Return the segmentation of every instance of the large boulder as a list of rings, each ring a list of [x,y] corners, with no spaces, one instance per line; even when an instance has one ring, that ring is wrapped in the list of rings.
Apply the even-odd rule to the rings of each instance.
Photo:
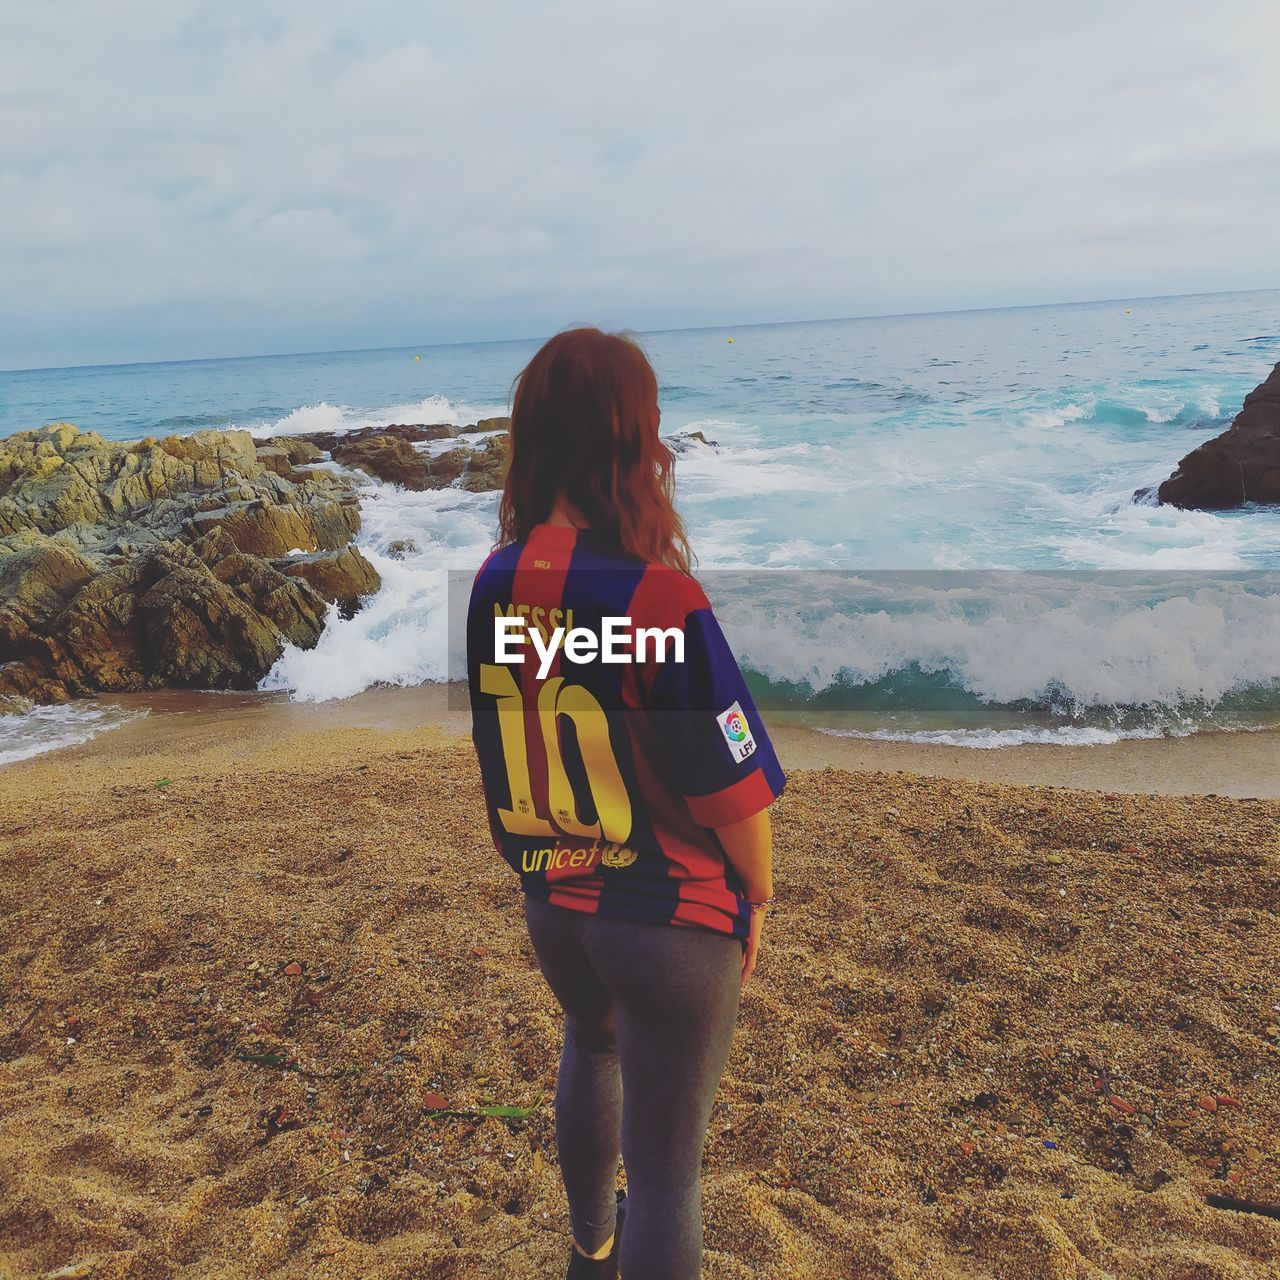
[[[333,460],[345,466],[354,468],[385,482],[413,490],[432,489],[432,461],[429,456],[415,449],[411,443],[398,436],[380,435],[366,435],[355,439],[338,441],[331,450]]]
[[[283,556],[295,551],[335,550],[347,544],[359,527],[359,509],[350,504],[313,499],[296,504],[277,504],[257,497],[249,501],[240,501],[194,515],[190,522],[195,538],[215,527],[221,528],[241,551],[268,558]]]
[[[286,457],[291,466],[298,467],[321,460],[324,452],[305,436],[288,436],[272,437],[258,443],[256,449],[259,461],[266,465],[263,457],[264,451],[281,453]]]
[[[709,440],[701,430],[689,430],[674,436],[661,437],[674,455],[681,456],[694,451],[699,445],[717,452],[720,444],[714,440]]]
[[[305,473],[300,473],[299,468],[323,459],[322,451],[303,438],[278,437],[259,443],[255,450],[257,463],[264,469],[287,479],[298,481],[305,480]]]
[[[488,436],[483,442],[462,444],[433,456],[399,436],[363,433],[349,438],[340,438],[331,451],[333,461],[362,471],[382,481],[415,491],[438,489],[456,485],[476,492],[502,488],[510,438],[504,434]]]
[[[30,695],[48,701],[106,691],[125,691],[167,686],[251,688],[266,674],[287,644],[314,647],[323,629],[327,606],[323,597],[303,579],[285,574],[261,559],[235,550],[229,540],[197,548],[178,542],[164,544],[134,561],[97,573],[47,537],[42,542],[0,560],[0,696]]]
[[[324,627],[325,602],[305,582],[288,577],[256,557],[235,553],[210,568],[186,547],[175,553],[159,553],[156,558],[157,576],[152,586],[138,598],[137,610],[150,652],[153,677],[157,683],[220,688],[252,688],[277,660],[286,641],[307,649],[315,645]]]
[[[22,696],[47,701],[46,690],[57,701],[71,695],[58,672],[64,649],[53,637],[60,620],[79,591],[93,581],[98,570],[75,550],[43,535],[25,538],[22,547],[0,556],[0,697]]]
[[[335,547],[347,541],[359,518],[351,486],[326,471],[297,472],[294,467],[321,455],[306,441],[267,441],[260,451],[247,431],[210,431],[136,442],[107,442],[95,433],[81,432],[69,424],[54,424],[35,431],[20,432],[0,441],[0,539],[27,530],[51,534],[63,531],[89,551],[106,551],[123,540],[119,553],[179,537],[192,512],[207,512],[258,499],[274,507],[348,505],[350,514],[336,517],[328,510],[313,511],[310,519],[331,529],[319,545]],[[280,449],[290,465],[287,473],[280,464]]]
[[[344,432],[314,432],[292,437],[275,437],[258,445],[258,459],[263,467],[281,475],[293,475],[297,463],[287,463],[280,451],[287,441],[300,441],[311,447],[328,452],[335,463],[413,492],[457,486],[474,491],[501,489],[505,475],[510,422],[506,416],[483,419],[460,429],[448,424],[395,424],[363,427]],[[457,447],[433,454],[416,446],[427,442],[460,437]],[[487,437],[476,441],[476,435]]]
[[[303,441],[319,449],[330,452],[340,445],[355,443],[369,438],[392,437],[411,443],[456,437],[459,429],[449,424],[390,424],[385,426],[370,426],[343,432],[313,432],[285,438],[275,438],[269,443],[280,444],[285,439]]]
[[[180,686],[250,688],[266,674],[287,643],[311,648],[323,631],[331,600],[349,612],[380,585],[376,571],[350,544],[360,524],[357,495],[350,480],[322,468],[299,470],[322,457],[317,445],[290,437],[255,443],[246,431],[206,432],[130,443],[109,442],[66,423],[0,439],[0,699],[50,701],[102,692]]]
[[[94,566],[75,549],[43,536],[23,540],[23,545],[0,557],[0,654],[19,637],[46,625],[97,572]]]
[[[304,579],[325,600],[337,604],[343,616],[353,616],[361,597],[376,593],[382,584],[378,572],[355,546],[347,546],[338,551],[325,551],[293,558],[277,565],[285,575]]]
[[[462,469],[459,483],[462,488],[477,492],[499,490],[503,488],[509,454],[509,436],[494,436],[486,440],[482,448],[470,450],[453,450],[451,454],[465,453],[469,455],[461,459]]]
[[[1158,501],[1184,508],[1216,510],[1239,507],[1247,503],[1280,504],[1280,364],[1276,365],[1267,379],[1246,397],[1243,408],[1226,431],[1195,449],[1181,460],[1175,472],[1157,488]],[[1149,496],[1148,490],[1138,496]]]

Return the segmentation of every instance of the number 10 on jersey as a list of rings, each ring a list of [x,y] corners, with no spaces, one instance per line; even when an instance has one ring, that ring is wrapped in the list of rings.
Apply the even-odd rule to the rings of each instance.
[[[625,845],[631,834],[632,814],[630,799],[612,748],[607,715],[591,691],[557,676],[545,681],[536,696],[538,724],[546,756],[550,817],[541,816],[534,801],[525,738],[525,705],[522,693],[509,665],[480,664],[480,692],[496,698],[502,748],[512,808],[497,811],[508,834],[554,838],[559,834],[598,839]],[[568,718],[574,727],[597,819],[590,825],[579,820],[576,801],[560,747],[560,717]]]

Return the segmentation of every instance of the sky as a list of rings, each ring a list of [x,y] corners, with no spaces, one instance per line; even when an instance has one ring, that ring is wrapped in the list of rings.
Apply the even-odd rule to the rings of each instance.
[[[590,0],[449,3],[307,0],[44,0],[0,12],[0,367],[7,368],[537,337],[579,321],[646,330],[1280,286],[1280,79],[1280,6],[1273,0],[1057,0],[750,1],[616,5]]]

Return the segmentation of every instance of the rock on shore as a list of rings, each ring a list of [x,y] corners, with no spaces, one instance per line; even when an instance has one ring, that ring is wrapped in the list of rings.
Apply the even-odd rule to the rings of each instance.
[[[322,432],[292,437],[330,453],[333,461],[413,492],[457,486],[474,492],[493,491],[502,488],[508,456],[507,441],[508,418],[490,418],[460,429],[448,424],[394,424],[384,427],[367,427],[344,433]],[[434,454],[416,447],[426,442],[454,438],[463,434],[492,433],[481,444],[464,443]]]
[[[246,688],[256,685],[288,643],[310,648],[322,633],[329,601],[348,611],[380,585],[377,572],[350,542],[361,523],[354,487],[339,476],[305,467],[323,456],[315,445],[293,437],[256,442],[246,431],[213,431],[128,443],[112,442],[64,423],[0,440],[0,697],[46,702],[97,693],[171,686]]]
[[[1239,507],[1247,503],[1280,504],[1280,362],[1265,381],[1245,398],[1243,409],[1225,432],[1195,449],[1181,460],[1176,471],[1155,490],[1158,501],[1182,508],[1216,510]],[[1148,497],[1150,490],[1143,490],[1137,496]]]

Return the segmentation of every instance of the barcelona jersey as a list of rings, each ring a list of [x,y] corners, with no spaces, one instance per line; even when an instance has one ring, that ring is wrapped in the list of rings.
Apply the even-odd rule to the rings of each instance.
[[[523,891],[553,905],[614,918],[702,928],[746,940],[751,918],[743,884],[714,831],[759,813],[783,791],[785,777],[746,684],[704,593],[694,579],[672,568],[629,557],[595,530],[537,524],[527,539],[492,552],[474,579],[467,619],[467,660],[473,730],[495,847],[520,878]],[[601,637],[621,620],[632,628],[606,653],[553,641],[580,630]]]

